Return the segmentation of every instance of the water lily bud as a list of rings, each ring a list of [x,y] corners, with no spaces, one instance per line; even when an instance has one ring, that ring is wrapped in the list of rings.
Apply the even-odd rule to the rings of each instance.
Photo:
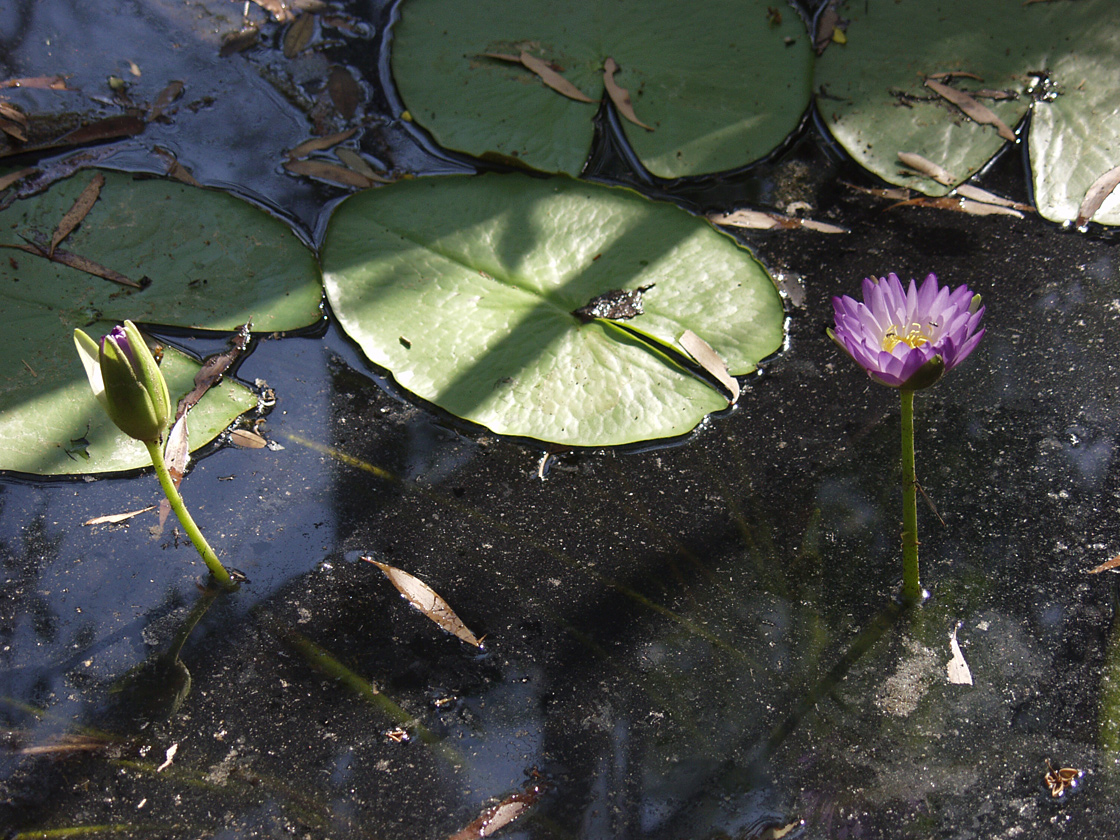
[[[102,339],[100,346],[81,330],[75,330],[75,343],[94,394],[112,421],[127,435],[143,442],[158,442],[168,427],[172,414],[171,402],[166,382],[142,335],[131,321],[125,321],[123,326],[116,327]]]

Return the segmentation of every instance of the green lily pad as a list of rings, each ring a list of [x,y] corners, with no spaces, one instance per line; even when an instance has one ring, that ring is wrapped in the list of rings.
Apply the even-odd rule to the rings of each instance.
[[[1096,178],[1120,162],[1120,130],[1115,119],[1115,81],[1120,70],[1120,25],[1113,0],[1079,0],[1075,2],[1010,3],[1005,0],[941,0],[919,3],[849,2],[841,6],[841,15],[849,20],[845,43],[832,43],[816,64],[817,105],[831,133],[859,163],[885,180],[932,195],[943,195],[978,172],[1006,142],[995,127],[973,121],[923,83],[935,73],[967,73],[946,83],[971,95],[1012,129],[1031,109],[1030,158],[1039,212],[1048,219],[1065,222],[1074,219],[1085,192]],[[900,165],[898,152],[916,153],[953,175],[951,184],[940,183]],[[1110,224],[1120,220],[1120,197],[1103,206],[1095,220]],[[1043,88],[1058,91],[1052,99],[1040,96]],[[1045,88],[1037,83],[1045,75]]]
[[[674,346],[687,328],[710,343],[736,375],[749,373],[782,343],[784,311],[781,301],[765,269],[731,238],[672,205],[649,201],[631,191],[559,178],[493,175],[421,178],[350,196],[333,213],[322,253],[325,289],[338,321],[371,361],[390,370],[402,387],[452,413],[502,433],[570,445],[603,446],[679,435],[695,427],[706,414],[727,407],[726,397],[661,353],[657,341]],[[572,313],[611,291],[642,289],[642,314],[623,320],[581,319]]]
[[[1081,0],[1075,3],[1055,3],[1053,24],[1068,35],[1061,47],[1044,58],[1053,95],[1035,102],[1029,136],[1029,149],[1037,210],[1044,218],[1058,222],[1073,221],[1088,189],[1098,177],[1120,164],[1120,123],[1116,110],[1120,69],[1120,21],[1115,4],[1105,0]],[[1108,225],[1120,225],[1120,191],[1115,191],[1093,217],[1093,221]]]
[[[604,96],[604,61],[612,57],[620,68],[614,80],[629,92],[637,118],[655,129],[651,132],[625,121],[626,137],[644,165],[655,175],[669,179],[742,167],[770,153],[797,127],[809,103],[812,55],[804,24],[792,7],[774,0],[710,0],[683,8],[677,0],[607,0],[569,4],[538,0],[407,0],[394,30],[392,69],[405,106],[442,146],[479,156],[494,155],[546,171],[579,174],[588,156],[597,106],[564,97],[520,64],[487,57],[485,52],[518,56],[522,50],[561,69],[563,77],[594,101]]]
[[[978,124],[923,84],[928,75],[953,71],[973,74],[984,81],[966,77],[952,81],[953,87],[970,92],[982,89],[1006,91],[1016,99],[977,98],[1012,129],[1028,111],[1030,101],[1025,93],[1034,64],[1037,10],[1046,3],[1025,7],[1002,0],[937,0],[915,3],[874,2],[867,4],[861,1],[842,4],[840,14],[849,21],[845,43],[831,43],[816,64],[817,106],[832,135],[858,163],[890,183],[911,187],[931,195],[943,195],[953,188],[909,171],[898,162],[898,152],[913,152],[939,165],[954,176],[954,186],[970,178],[1006,143],[993,126]]]
[[[0,248],[0,305],[13,328],[0,347],[0,469],[47,475],[77,474],[133,469],[150,464],[145,448],[117,431],[94,399],[73,345],[73,330],[80,327],[96,338],[126,318],[142,323],[230,331],[252,318],[255,330],[284,330],[309,325],[320,317],[321,288],[314,256],[284,223],[227,194],[159,179],[136,179],[126,174],[105,172],[100,195],[80,225],[57,248],[117,272],[144,288],[132,288],[15,248]],[[86,171],[0,212],[0,245],[26,245],[28,240],[49,243],[57,224],[94,176]],[[228,380],[206,394],[189,416],[191,448],[206,444],[256,401],[247,388]],[[189,391],[199,363],[168,348],[162,365],[174,401]]]

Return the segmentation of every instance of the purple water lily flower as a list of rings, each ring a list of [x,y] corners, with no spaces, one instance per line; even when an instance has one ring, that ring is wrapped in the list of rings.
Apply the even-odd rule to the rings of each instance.
[[[948,286],[938,286],[936,275],[930,274],[919,288],[913,279],[906,290],[895,273],[884,278],[863,280],[863,303],[848,296],[834,297],[835,329],[828,332],[831,338],[878,382],[893,388],[915,389],[928,387],[967,357],[977,345],[986,330],[977,330],[985,310],[979,299],[964,284],[951,291]]]

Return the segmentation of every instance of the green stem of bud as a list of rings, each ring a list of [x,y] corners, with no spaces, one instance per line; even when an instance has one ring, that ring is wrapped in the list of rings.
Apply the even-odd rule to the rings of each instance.
[[[225,591],[235,591],[238,587],[221,563],[189,513],[169,473],[162,449],[161,442],[145,442],[163,490],[180,523],[203,559],[216,583]]]

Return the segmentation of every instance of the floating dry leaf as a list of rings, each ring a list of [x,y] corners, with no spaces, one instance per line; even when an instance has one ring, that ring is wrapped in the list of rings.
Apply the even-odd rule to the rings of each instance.
[[[1023,213],[1013,207],[990,204],[950,195],[938,197],[919,197],[895,203],[886,209],[893,209],[904,206],[915,206],[957,211],[979,216],[996,215],[1005,215],[1023,219]]]
[[[936,81],[931,78],[926,78],[925,85],[942,97],[956,106],[968,117],[978,123],[994,126],[1001,137],[1014,143],[1017,139],[1013,131],[990,109],[980,103],[967,93]]]
[[[751,836],[749,840],[780,840],[785,837],[795,829],[805,825],[805,820],[799,819],[783,825],[775,825],[767,826],[757,834]]]
[[[476,819],[459,831],[449,836],[448,840],[474,840],[491,836],[500,829],[522,816],[526,810],[536,804],[545,789],[543,785],[533,784],[523,791],[509,796],[499,803],[484,810]]]
[[[915,153],[905,152],[898,152],[897,155],[900,162],[909,168],[929,177],[946,186],[952,186],[959,180],[941,166]]]
[[[95,173],[70,208],[61,219],[52,237],[48,250],[48,255],[53,256],[56,248],[72,231],[78,227],[95,204],[105,183],[105,177],[100,173]]]
[[[138,510],[123,513],[104,515],[92,518],[82,523],[83,526],[91,526],[105,524],[116,524],[126,521],[139,515],[155,509],[156,505],[150,505],[146,507]]]
[[[346,186],[362,189],[374,186],[374,181],[350,169],[321,161],[313,160],[288,160],[283,164],[284,168],[292,173],[334,182]]]
[[[66,85],[67,76],[60,75],[52,76],[24,77],[0,81],[0,88],[31,88],[57,90],[71,90]]]
[[[189,170],[180,163],[175,155],[170,151],[161,147],[155,146],[152,151],[163,159],[167,166],[166,173],[170,178],[195,187],[200,187],[203,185],[195,179]]]
[[[597,101],[588,97],[573,84],[561,75],[553,66],[541,59],[522,51],[519,56],[520,63],[540,77],[545,84],[554,90],[571,99],[587,103],[592,103]]]
[[[807,229],[825,233],[848,233],[847,229],[842,227],[809,219],[761,211],[744,209],[726,213],[712,213],[706,217],[715,224],[750,229]]]
[[[26,168],[10,173],[0,177],[0,191],[6,189],[13,184],[26,177],[41,171],[34,167],[26,167]]]
[[[1117,555],[1105,562],[1087,571],[1087,573],[1095,574],[1114,569],[1120,566],[1120,555]]]
[[[128,115],[121,115],[107,118],[79,127],[57,139],[52,145],[59,146],[81,145],[121,137],[133,136],[144,131],[146,123],[140,117]]]
[[[252,431],[244,429],[234,429],[230,434],[230,441],[241,448],[258,449],[266,448],[267,444],[267,440],[262,436]]]
[[[1054,769],[1050,762],[1047,758],[1046,761],[1048,772],[1044,775],[1044,780],[1053,797],[1057,798],[1063,796],[1066,790],[1075,787],[1083,773],[1080,769],[1068,768]]]
[[[283,42],[283,53],[286,58],[295,58],[310,42],[315,30],[315,15],[304,13],[299,15],[291,25],[285,34]]]
[[[358,128],[352,128],[348,130],[322,137],[313,138],[299,144],[288,152],[290,158],[302,158],[316,151],[327,150],[348,139],[357,132]]]
[[[152,104],[146,116],[146,121],[151,122],[164,116],[165,109],[180,98],[184,89],[184,83],[180,81],[172,81],[161,91]]]
[[[1075,222],[1076,227],[1081,228],[1091,220],[1105,200],[1120,184],[1120,166],[1116,166],[1097,178],[1089,188],[1080,206]]]
[[[604,85],[611,100],[622,115],[631,122],[649,131],[654,131],[654,128],[639,120],[635,114],[629,92],[617,84],[614,79],[614,75],[619,69],[618,64],[609,56],[604,62]]]
[[[331,68],[327,82],[327,88],[331,101],[339,115],[348,120],[354,116],[362,100],[362,92],[358,83],[347,69],[336,65]]]
[[[691,330],[686,330],[678,340],[680,344],[697,363],[720,383],[731,395],[729,402],[733,405],[737,402],[740,394],[740,387],[736,379],[730,376],[724,361],[705,340]]]
[[[220,57],[226,57],[243,51],[257,44],[260,35],[259,28],[255,25],[248,25],[238,31],[225,34],[222,38],[222,44],[219,51]]]
[[[950,642],[951,658],[946,667],[948,680],[951,684],[973,685],[973,679],[968,665],[963,655],[957,639],[957,633],[961,624],[958,623],[949,634]]]
[[[378,567],[409,602],[413,606],[445,630],[451,633],[463,641],[476,647],[481,647],[481,641],[464,625],[445,600],[421,580],[408,573],[364,555],[361,559]]]
[[[341,147],[336,150],[336,156],[350,169],[376,183],[390,183],[390,180],[377,173],[369,163],[358,153],[347,147]]]
[[[1035,212],[1033,207],[1006,199],[988,191],[968,184],[961,184],[954,190],[955,194],[976,201],[999,206],[1008,207],[1025,212]]]
[[[900,201],[904,201],[910,198],[911,192],[908,188],[869,188],[861,186],[848,182],[841,181],[840,183],[845,186],[860,192],[880,198]]]
[[[830,0],[819,15],[814,40],[814,48],[818,56],[822,54],[832,41],[835,33],[841,21],[837,8],[838,0]]]

